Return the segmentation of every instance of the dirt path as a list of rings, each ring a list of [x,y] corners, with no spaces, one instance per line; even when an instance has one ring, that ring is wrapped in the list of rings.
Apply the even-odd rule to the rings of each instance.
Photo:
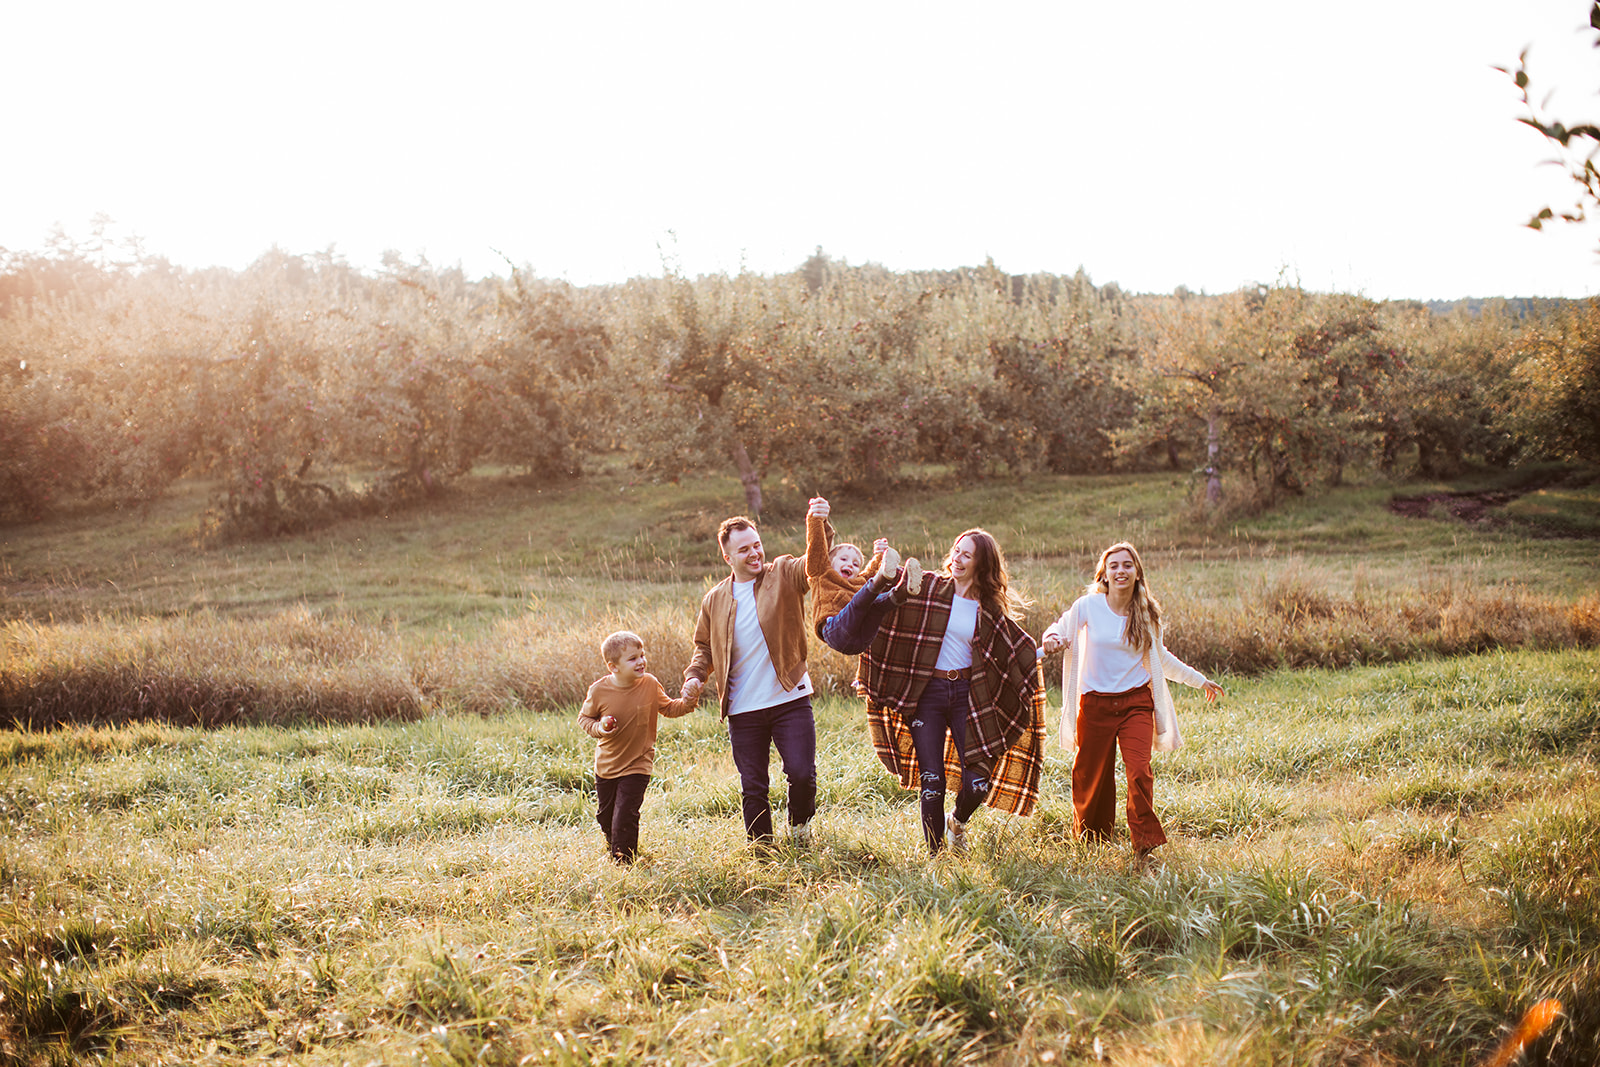
[[[1541,476],[1513,489],[1454,492],[1438,492],[1412,496],[1393,496],[1388,503],[1389,510],[1402,516],[1413,518],[1425,518],[1433,514],[1436,507],[1441,507],[1453,517],[1466,522],[1493,522],[1496,518],[1493,511],[1527,494],[1567,480],[1568,476],[1565,472],[1553,472]]]

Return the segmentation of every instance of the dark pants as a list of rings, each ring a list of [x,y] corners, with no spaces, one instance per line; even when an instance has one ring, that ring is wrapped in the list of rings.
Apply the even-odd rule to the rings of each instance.
[[[630,774],[614,778],[596,777],[596,787],[598,804],[597,821],[605,836],[611,856],[620,863],[629,863],[634,859],[637,849],[641,806],[644,795],[651,778],[650,774]]]
[[[881,593],[873,592],[877,584],[876,576],[854,594],[844,608],[824,621],[821,633],[824,643],[841,653],[849,655],[861,654],[869,647],[884,617],[897,606],[893,598],[894,589],[892,585]]]
[[[788,784],[788,817],[794,827],[808,822],[815,810],[817,788],[815,724],[809,695],[783,704],[729,716],[727,720],[734,762],[740,774],[742,810],[747,836],[752,840],[770,839],[773,835],[772,815],[769,798],[769,750],[776,746]]]
[[[1133,848],[1146,851],[1168,841],[1153,805],[1152,739],[1154,730],[1154,702],[1149,684],[1119,694],[1081,694],[1077,731],[1078,746],[1072,776],[1076,833],[1094,840],[1109,840],[1114,830],[1116,790],[1116,751],[1120,747],[1128,784],[1126,812]]]
[[[962,755],[962,785],[955,802],[954,815],[959,822],[966,822],[987,797],[991,785],[986,775],[978,776],[968,770],[964,755],[966,726],[970,710],[969,680],[936,678],[929,681],[920,698],[915,715],[906,723],[913,739],[920,777],[922,826],[931,853],[937,852],[944,843],[946,781],[944,757],[947,733],[953,740],[957,752]]]

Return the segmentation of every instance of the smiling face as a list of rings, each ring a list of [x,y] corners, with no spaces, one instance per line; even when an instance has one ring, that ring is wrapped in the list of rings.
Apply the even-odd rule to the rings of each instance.
[[[647,672],[647,653],[642,645],[633,645],[624,650],[617,661],[611,665],[614,680],[617,684],[625,687],[633,685]]]
[[[739,582],[751,581],[761,574],[764,563],[763,548],[758,531],[752,526],[729,531],[723,547],[723,557],[730,567],[734,581]]]
[[[959,588],[965,588],[974,579],[975,573],[976,542],[971,535],[963,535],[953,545],[946,559],[946,565],[948,572]]]
[[[829,557],[831,566],[841,577],[848,579],[860,573],[864,565],[864,556],[858,547],[852,544],[842,544],[834,548]]]
[[[1119,549],[1107,555],[1103,564],[1103,574],[1101,578],[1111,592],[1131,593],[1139,576],[1137,562],[1131,552],[1125,549]]]

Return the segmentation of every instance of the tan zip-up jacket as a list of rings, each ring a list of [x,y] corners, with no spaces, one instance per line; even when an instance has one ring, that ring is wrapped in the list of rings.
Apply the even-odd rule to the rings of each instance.
[[[807,638],[804,599],[808,587],[804,560],[783,554],[764,565],[762,573],[753,580],[758,619],[777,678],[785,690],[794,690],[806,673]],[[735,602],[731,574],[705,594],[701,604],[694,635],[695,652],[684,673],[684,680],[707,681],[714,674],[721,675],[725,684],[728,666],[732,662]],[[726,701],[722,701],[721,714],[727,718]]]

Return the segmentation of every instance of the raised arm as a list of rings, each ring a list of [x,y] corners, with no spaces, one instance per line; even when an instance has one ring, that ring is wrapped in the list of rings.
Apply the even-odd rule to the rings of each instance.
[[[888,540],[884,538],[877,538],[874,542],[874,553],[871,559],[859,574],[861,578],[869,580],[876,576],[884,566],[885,554],[890,547]]]
[[[829,511],[826,499],[814,497],[807,512],[806,525],[805,577],[810,581],[826,575],[830,568],[829,556],[832,540],[832,528],[828,520]]]

